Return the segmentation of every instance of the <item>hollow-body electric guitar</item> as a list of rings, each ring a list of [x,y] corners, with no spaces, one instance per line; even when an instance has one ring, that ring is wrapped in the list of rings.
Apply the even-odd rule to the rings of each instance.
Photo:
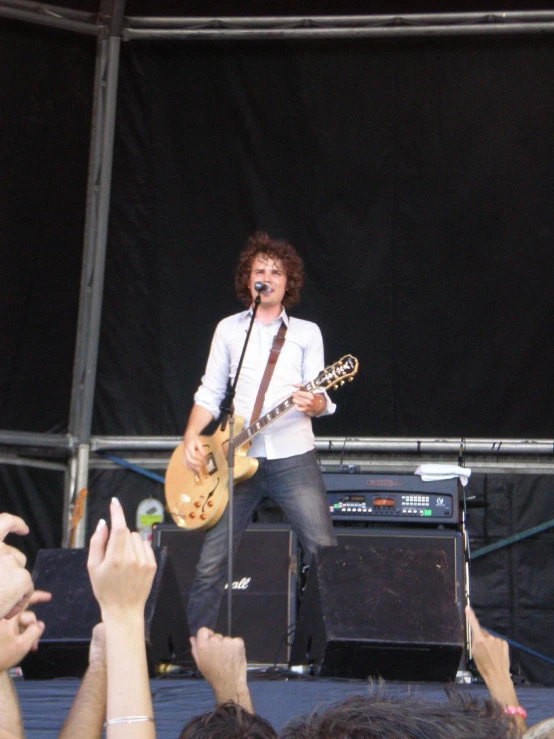
[[[187,529],[207,529],[214,525],[222,515],[228,503],[228,482],[229,478],[228,455],[229,438],[228,431],[218,428],[211,436],[199,436],[206,455],[204,465],[197,474],[184,466],[184,442],[180,443],[172,455],[165,475],[165,493],[167,508],[173,519],[181,527]],[[258,459],[246,456],[252,439],[263,429],[294,407],[292,395],[248,427],[244,428],[244,419],[239,416],[234,416],[235,435],[233,439],[234,457],[234,472],[233,479],[235,483],[248,479],[255,473],[258,467]],[[309,391],[320,389],[327,390],[352,380],[358,369],[358,360],[350,355],[346,355],[320,372],[316,379],[300,388]]]

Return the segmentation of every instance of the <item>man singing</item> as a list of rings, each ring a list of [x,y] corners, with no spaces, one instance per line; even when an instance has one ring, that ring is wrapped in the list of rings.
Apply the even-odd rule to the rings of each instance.
[[[325,392],[310,392],[298,388],[314,380],[324,367],[323,341],[319,327],[314,323],[288,316],[286,310],[298,302],[304,274],[302,260],[291,245],[282,240],[273,239],[263,232],[255,232],[240,255],[235,277],[236,294],[248,309],[224,319],[216,327],[204,376],[197,392],[184,435],[184,463],[193,472],[201,471],[205,456],[199,436],[207,424],[218,416],[229,378],[234,379],[251,319],[254,302],[259,293],[261,298],[236,389],[235,412],[249,422],[273,345],[282,324],[286,327],[283,343],[263,400],[261,415],[267,413],[292,394],[295,407],[254,436],[248,454],[260,460],[257,473],[234,487],[233,545],[235,551],[257,505],[263,497],[269,497],[280,506],[297,535],[308,561],[318,546],[336,545],[323,479],[315,452],[311,418],[334,413],[335,406]],[[207,530],[189,599],[187,614],[191,634],[195,635],[200,627],[215,628],[227,573],[228,537],[228,508],[216,524]]]

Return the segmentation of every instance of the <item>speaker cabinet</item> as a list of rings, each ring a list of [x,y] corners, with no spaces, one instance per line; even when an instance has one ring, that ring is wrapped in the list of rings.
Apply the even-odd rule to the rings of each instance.
[[[233,573],[232,622],[232,634],[244,638],[249,663],[270,664],[286,664],[288,660],[288,636],[290,628],[296,617],[296,588],[297,548],[296,537],[289,525],[283,524],[252,524],[245,532],[235,557]],[[204,537],[204,532],[187,531],[171,524],[162,524],[154,527],[153,538],[154,544],[167,548],[175,569],[178,585],[184,602],[187,603]],[[227,634],[227,595],[223,597],[216,629],[221,633]]]
[[[356,678],[378,676],[388,679],[446,681],[454,679],[462,658],[464,643],[463,614],[463,555],[461,534],[457,531],[413,529],[337,529],[339,546],[319,548],[311,565],[301,606],[290,661],[291,665],[313,665],[317,675]]]
[[[60,677],[81,677],[87,668],[92,629],[101,620],[99,607],[92,591],[86,565],[89,550],[81,549],[39,550],[33,571],[34,588],[52,592],[52,599],[49,603],[39,604],[33,607],[39,619],[46,623],[45,631],[40,640],[38,651],[29,653],[22,664],[24,678],[37,679]],[[188,649],[185,614],[172,563],[165,550],[155,550],[157,569],[150,594],[145,607],[145,641],[149,672],[152,677],[156,675],[157,667],[161,662],[182,661]]]

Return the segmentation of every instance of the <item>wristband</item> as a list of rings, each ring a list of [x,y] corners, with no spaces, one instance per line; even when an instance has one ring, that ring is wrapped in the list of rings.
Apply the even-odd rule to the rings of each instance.
[[[130,724],[146,722],[154,722],[154,718],[147,716],[126,716],[117,718],[107,719],[104,723],[104,728],[115,725],[122,724]]]
[[[505,713],[512,716],[521,716],[524,720],[527,716],[527,711],[521,706],[506,706],[504,710]]]

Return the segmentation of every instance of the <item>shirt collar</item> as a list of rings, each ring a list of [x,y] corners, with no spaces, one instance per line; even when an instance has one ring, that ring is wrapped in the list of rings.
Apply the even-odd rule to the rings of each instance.
[[[280,315],[270,323],[273,323],[282,320],[288,328],[289,322],[289,318],[284,307],[283,307]],[[251,306],[244,314],[245,318],[247,317],[251,317],[253,312],[253,307]]]

